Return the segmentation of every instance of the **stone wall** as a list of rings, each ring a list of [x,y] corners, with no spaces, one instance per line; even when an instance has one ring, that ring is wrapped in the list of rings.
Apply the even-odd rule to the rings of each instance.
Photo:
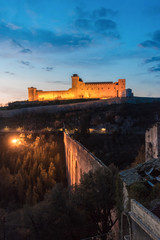
[[[74,97],[74,96],[73,92],[69,90],[65,91],[38,91],[37,89],[37,100],[39,101],[52,100],[57,99],[55,100],[68,99],[73,99]]]
[[[158,123],[154,124],[150,129],[147,129],[145,136],[145,160],[147,161],[154,158],[158,158],[160,154],[160,123]]]
[[[75,140],[70,137],[69,135],[64,132],[64,142],[65,148],[66,166],[66,170],[68,182],[69,187],[70,186],[74,184],[78,184],[80,183],[80,179],[83,173],[86,173],[93,169],[93,171],[101,167],[106,167],[101,161],[88,151],[85,147]]]
[[[130,216],[132,220],[132,240],[151,240],[149,239],[159,240],[160,238],[160,219],[147,209],[135,200],[132,199],[131,202],[131,210],[129,213]]]

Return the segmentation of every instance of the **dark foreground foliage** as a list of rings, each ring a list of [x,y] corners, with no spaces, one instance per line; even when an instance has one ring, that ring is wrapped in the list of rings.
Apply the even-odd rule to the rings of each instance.
[[[117,169],[111,165],[110,169],[98,169],[95,173],[91,172],[83,176],[80,186],[75,186],[73,190],[64,188],[61,184],[56,184],[50,193],[48,193],[43,201],[33,207],[28,207],[23,211],[17,211],[9,215],[8,220],[11,226],[8,226],[7,237],[8,240],[12,239],[49,240],[76,240],[98,235],[102,235],[101,239],[112,239],[110,230],[117,220],[115,209],[115,181],[117,173]],[[12,227],[11,224],[14,221],[19,227]]]

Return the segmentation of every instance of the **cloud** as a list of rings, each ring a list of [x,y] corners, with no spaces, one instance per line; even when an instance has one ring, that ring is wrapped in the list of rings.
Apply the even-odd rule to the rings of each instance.
[[[90,22],[90,20],[86,19],[77,19],[75,22],[75,27],[82,29],[89,29],[91,27]]]
[[[23,49],[19,52],[22,53],[26,53],[24,54],[31,53],[33,52],[29,49]]]
[[[139,44],[140,47],[147,48],[151,48],[160,49],[160,30],[158,30],[154,32],[151,39],[149,40],[147,40]]]
[[[98,31],[105,31],[109,29],[110,30],[111,29],[115,29],[116,28],[116,24],[111,20],[104,19],[100,19],[95,22],[95,27],[96,27]]]
[[[55,68],[53,67],[44,67],[46,68],[41,68],[44,69],[45,71],[49,71],[48,72],[53,70]]]
[[[116,27],[116,23],[114,21],[106,19],[100,19],[95,22],[95,26],[96,32],[101,34],[107,37],[114,38],[118,38],[116,39],[120,38],[119,34]]]
[[[52,31],[41,29],[31,29],[33,30],[27,29],[18,29],[14,30],[9,28],[8,26],[3,23],[0,23],[0,30],[1,32],[0,37],[0,41],[11,39],[14,46],[18,46],[21,48],[23,48],[23,52],[27,53],[26,52],[25,48],[23,46],[20,42],[27,42],[28,44],[36,46],[36,47],[46,45],[44,44],[49,44],[53,47],[56,48],[73,49],[81,47],[84,47],[91,43],[92,40],[90,36],[82,33],[75,34],[71,33],[63,33],[58,35],[56,34]],[[17,40],[12,40],[15,39]]]
[[[155,56],[157,57],[153,57],[145,60],[144,63],[148,64],[153,63],[160,62],[160,56]],[[158,63],[158,64],[149,68],[148,69],[149,72],[155,73],[159,73],[160,71],[160,63]]]
[[[31,37],[36,39],[36,43],[42,44],[45,43],[51,44],[54,47],[67,48],[71,48],[84,47],[90,43],[91,43],[92,40],[91,37],[85,34],[77,33],[79,34],[65,34],[57,35],[53,32],[51,31],[38,29],[33,33],[34,37]]]
[[[17,40],[13,39],[11,40],[11,44],[15,47],[23,48],[23,47]]]
[[[117,28],[117,23],[108,17],[114,16],[117,13],[111,9],[104,8],[96,9],[93,11],[86,11],[79,7],[77,7],[76,10],[77,14],[73,17],[72,22],[68,31],[67,32],[63,30],[57,34],[54,30],[41,29],[33,28],[31,29],[18,26],[13,23],[6,23],[3,21],[0,22],[0,42],[10,40],[14,47],[19,47],[20,49],[19,53],[29,54],[33,52],[29,49],[35,48],[43,50],[48,48],[51,52],[57,49],[59,50],[72,51],[80,48],[84,48],[90,46],[94,40],[99,41],[105,36],[106,37],[119,39],[119,34]]]
[[[16,25],[12,23],[8,23],[6,26],[9,28],[13,30],[21,29],[21,27]]]
[[[114,37],[119,38],[119,35],[117,31],[116,30],[116,23],[111,20],[105,19],[100,19],[95,22],[95,27],[97,32],[109,37]]]
[[[117,25],[116,22],[109,18],[110,17],[115,15],[116,13],[116,11],[111,10],[113,9],[109,9],[103,8],[97,9],[91,12],[85,12],[85,15],[81,8],[76,9],[76,11],[79,11],[78,14],[77,14],[73,24],[75,28],[75,30],[86,33],[90,36],[94,37],[93,38],[100,35],[111,38],[116,38],[116,39],[120,38],[120,36],[117,29]],[[81,13],[82,11],[82,15]]]
[[[30,65],[30,62],[26,61],[22,61],[19,63],[23,63],[21,64],[28,66]]]
[[[153,40],[156,41],[160,42],[160,30],[156,31],[155,31],[153,35]]]
[[[157,57],[153,57],[145,60],[145,63],[149,63],[156,62],[160,61],[160,56],[155,56]]]
[[[91,17],[94,18],[102,18],[100,17],[104,18],[102,17],[108,17],[106,18],[111,17],[112,17],[116,15],[117,15],[117,11],[114,11],[114,10],[102,7],[102,8],[95,10],[91,13]]]
[[[77,18],[85,18],[89,16],[89,12],[84,10],[84,8],[80,7],[76,7],[75,10],[75,14]]]
[[[158,65],[150,68],[149,67],[149,71],[152,72],[160,72],[160,64],[156,64]]]
[[[7,71],[5,72],[6,74],[15,75],[15,73]]]
[[[24,60],[20,61],[20,63],[24,65],[25,66],[26,66],[30,68],[34,68],[34,66],[28,61],[22,61]]]
[[[12,38],[11,43],[14,47],[17,47],[23,49],[19,52],[21,53],[25,53],[25,54],[29,53],[33,53],[32,52],[30,49],[26,48],[23,47],[22,44],[17,41],[18,40],[13,39]]]

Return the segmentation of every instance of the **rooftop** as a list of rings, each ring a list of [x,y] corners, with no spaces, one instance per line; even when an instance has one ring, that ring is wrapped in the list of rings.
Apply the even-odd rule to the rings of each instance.
[[[120,172],[120,176],[123,182],[124,182],[129,186],[134,183],[137,182],[143,181],[147,181],[150,186],[154,186],[156,182],[157,183],[160,182],[160,158],[158,159],[153,159],[146,162],[140,164],[133,168]]]
[[[84,84],[112,84],[114,82],[87,82]]]

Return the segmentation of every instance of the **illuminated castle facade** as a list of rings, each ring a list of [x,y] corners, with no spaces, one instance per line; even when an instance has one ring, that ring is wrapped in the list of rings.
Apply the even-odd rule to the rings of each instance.
[[[44,101],[49,100],[47,101],[66,99],[72,99],[93,98],[107,98],[122,97],[125,91],[125,79],[119,79],[118,82],[83,82],[83,80],[79,78],[78,74],[73,74],[72,79],[72,88],[69,89],[65,91],[47,91],[37,90],[37,88],[32,87],[28,88],[28,100],[31,101]]]

